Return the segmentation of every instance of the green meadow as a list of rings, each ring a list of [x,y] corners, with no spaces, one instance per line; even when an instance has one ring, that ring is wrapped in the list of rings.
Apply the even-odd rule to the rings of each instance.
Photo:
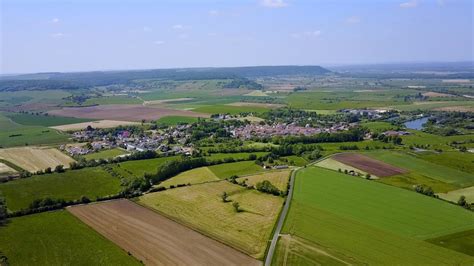
[[[204,106],[193,109],[193,111],[203,113],[213,114],[220,113],[228,113],[232,115],[238,114],[243,112],[262,113],[268,110],[268,108],[252,106],[242,106],[220,105],[210,105],[208,106]]]
[[[210,170],[218,177],[222,179],[226,179],[233,175],[238,175],[238,176],[251,174],[266,171],[262,167],[258,165],[253,161],[243,161],[241,162],[227,163],[223,164],[215,165],[209,167]]]
[[[86,159],[89,160],[95,159],[93,160],[102,159],[107,159],[116,157],[120,155],[127,154],[127,153],[125,150],[117,148],[112,148],[114,149],[108,149],[97,152],[92,153],[82,156]]]
[[[8,223],[4,226],[0,226],[0,249],[8,258],[9,265],[141,265],[138,261],[114,244],[99,234],[68,212],[64,210],[49,212],[9,219]]]
[[[175,116],[174,116],[166,116],[168,117],[163,117],[157,120],[156,123],[159,124],[170,126],[172,126],[185,123],[188,124],[193,123],[198,121],[198,118],[196,117]]]
[[[40,115],[27,114],[23,113],[6,113],[6,116],[10,118],[14,122],[22,125],[31,126],[41,126],[46,127],[78,123],[93,121],[90,119],[85,119],[69,117],[50,116]]]

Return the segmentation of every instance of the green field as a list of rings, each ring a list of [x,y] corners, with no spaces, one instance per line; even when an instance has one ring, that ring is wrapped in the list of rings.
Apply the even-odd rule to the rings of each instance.
[[[157,185],[158,186],[168,187],[172,185],[185,184],[197,184],[212,181],[216,181],[221,179],[215,176],[213,172],[207,167],[201,167],[195,169],[189,170],[181,173]]]
[[[466,202],[470,203],[474,203],[474,185],[470,187],[464,188],[447,192],[448,193],[438,193],[437,195],[441,198],[452,202],[457,203],[461,196],[465,197]]]
[[[41,126],[46,127],[78,123],[94,121],[90,119],[85,119],[69,117],[65,117],[38,115],[29,114],[21,113],[6,113],[6,116],[10,118],[14,122],[22,125],[31,126]]]
[[[48,128],[44,127],[25,127],[15,130],[0,130],[0,147],[4,148],[9,147],[31,145],[35,145],[56,144],[65,143],[69,141],[69,136],[53,129]]]
[[[386,151],[375,151],[371,152],[363,153],[369,156],[393,165],[399,167],[421,174],[433,179],[443,182],[461,187],[465,187],[474,185],[474,174],[461,171],[441,165],[433,163],[414,157],[402,152]]]
[[[210,166],[209,169],[219,178],[224,179],[228,178],[233,175],[237,175],[239,176],[252,174],[265,171],[262,167],[258,165],[253,161],[243,161],[241,162],[229,163]]]
[[[0,226],[0,249],[8,258],[9,265],[141,265],[138,261],[114,244],[103,237],[66,211],[62,210],[31,215],[10,219],[6,226]]]
[[[172,126],[185,123],[187,124],[197,122],[199,118],[195,117],[175,116],[167,116],[161,118],[156,121],[157,124],[161,124],[169,126]]]
[[[394,130],[398,128],[387,122],[382,122],[376,121],[378,122],[365,122],[360,124],[361,126],[366,127],[370,130],[370,131],[379,133],[384,132],[390,130]]]
[[[97,197],[115,194],[121,190],[120,180],[113,177],[101,168],[95,167],[67,171],[63,173],[56,173],[29,177],[29,178],[20,179],[0,184],[0,191],[5,197],[7,202],[7,206],[10,211],[16,211],[28,207],[31,202],[36,199],[40,199],[48,197],[56,199],[73,200],[80,199],[81,196],[86,196],[93,200]]]
[[[302,261],[309,265],[327,260],[345,263],[382,265],[388,263],[402,265],[437,264],[469,264],[474,262],[474,258],[447,249],[441,248],[421,240],[474,228],[472,221],[474,214],[459,207],[423,195],[362,179],[315,167],[309,167],[297,173],[294,195],[288,216],[282,233],[295,237],[293,253],[286,262],[287,266]],[[274,262],[282,262],[288,249],[282,242],[275,256]],[[305,242],[296,241],[301,237]]]
[[[127,154],[127,153],[125,150],[117,148],[113,148],[115,149],[110,149],[104,150],[97,152],[91,153],[84,156],[83,157],[88,160],[90,160],[95,159],[93,160],[100,159],[107,159],[116,157],[120,155]]]
[[[141,104],[143,101],[139,99],[134,97],[120,96],[106,96],[108,97],[91,98],[87,99],[83,104],[84,105],[99,105],[118,104]]]
[[[128,161],[112,165],[114,171],[120,174],[125,177],[131,178],[136,177],[142,177],[146,173],[155,173],[161,165],[167,161],[174,160],[178,158],[177,156],[171,156],[173,157],[168,157],[148,159],[144,160]]]
[[[268,108],[251,106],[241,106],[219,105],[210,105],[208,106],[204,106],[193,109],[193,111],[202,113],[215,114],[219,113],[222,114],[228,113],[233,115],[245,112],[262,113],[268,110]]]
[[[474,230],[468,230],[466,231],[452,234],[432,239],[428,240],[430,242],[437,245],[454,250],[470,255],[474,257]]]
[[[138,203],[154,209],[163,214],[204,234],[216,239],[240,250],[260,260],[263,256],[275,222],[284,199],[282,197],[265,194],[236,185],[226,181],[219,181],[171,189],[165,191],[147,194],[138,198]],[[239,202],[242,212],[235,212],[231,202],[223,202],[220,196],[225,190],[229,195],[228,200]]]
[[[390,106],[396,109],[401,111],[405,111],[426,110],[431,110],[437,108],[456,106],[474,106],[474,101],[428,101],[424,102],[421,102],[416,104],[404,105]]]
[[[205,156],[206,159],[211,160],[223,160],[227,158],[232,158],[236,160],[242,160],[242,159],[246,160],[248,159],[250,154],[253,154],[257,156],[258,157],[268,154],[268,152],[255,152],[249,153],[244,152],[240,153],[213,153],[208,156]]]
[[[469,153],[467,152],[463,153],[456,151],[451,152],[441,152],[443,153],[425,152],[416,154],[417,158],[423,159],[432,163],[442,165],[463,171],[469,173],[474,173],[474,153]]]
[[[297,166],[303,166],[307,164],[308,164],[308,162],[305,158],[294,155],[290,156],[286,156],[282,157],[282,158],[286,159],[288,164],[290,165]]]

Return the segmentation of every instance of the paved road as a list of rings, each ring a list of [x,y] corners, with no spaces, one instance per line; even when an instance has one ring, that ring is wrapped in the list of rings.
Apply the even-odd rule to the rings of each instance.
[[[265,266],[270,266],[271,264],[274,253],[278,239],[280,235],[281,230],[288,212],[293,193],[295,175],[296,175],[297,171],[301,169],[301,167],[296,169],[292,172],[290,179],[290,186],[288,194],[286,199],[285,204],[279,218],[278,223],[271,241],[270,247],[268,251],[265,263]]]

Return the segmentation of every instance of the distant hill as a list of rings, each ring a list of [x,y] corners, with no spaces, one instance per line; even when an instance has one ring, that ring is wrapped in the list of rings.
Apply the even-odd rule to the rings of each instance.
[[[13,76],[0,77],[0,91],[13,91],[25,89],[76,89],[115,84],[126,84],[134,80],[143,79],[161,79],[184,80],[223,79],[235,79],[241,81],[250,78],[266,76],[306,76],[323,75],[332,72],[319,66],[257,66],[253,67],[237,67],[215,68],[191,68],[169,69],[143,70],[117,71],[101,71],[87,72],[65,73],[54,72],[50,73],[38,73]]]

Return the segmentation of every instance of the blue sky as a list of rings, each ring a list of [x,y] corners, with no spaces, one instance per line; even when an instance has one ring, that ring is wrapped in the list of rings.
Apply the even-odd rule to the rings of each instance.
[[[135,69],[185,67],[261,65],[321,65],[402,62],[463,61],[473,60],[473,0],[467,0],[244,0],[240,1],[224,0],[154,0],[1,0],[1,32],[1,73],[23,73],[30,72]]]

